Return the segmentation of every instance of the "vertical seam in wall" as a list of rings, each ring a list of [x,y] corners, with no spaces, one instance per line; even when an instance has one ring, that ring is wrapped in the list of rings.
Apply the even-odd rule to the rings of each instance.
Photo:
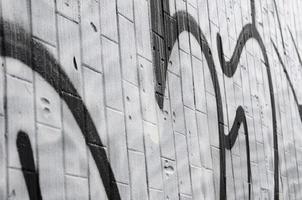
[[[34,164],[35,162],[35,170],[38,175],[39,173],[39,158],[38,137],[37,117],[37,112],[36,93],[36,83],[35,79],[37,75],[36,74],[34,70],[31,70],[32,74],[32,83],[33,94],[32,94],[34,118],[34,128],[35,134],[34,132],[35,138],[35,147],[34,147],[36,150],[34,155],[36,158]],[[32,35],[33,37],[32,31],[33,33],[32,15],[31,2],[32,4],[31,0],[27,0],[27,7],[29,19],[30,33],[31,40],[33,40]],[[30,46],[31,50],[31,62],[33,62],[33,48],[34,47]],[[40,186],[41,185],[37,186],[40,187]]]
[[[201,48],[200,46],[201,56],[201,64],[203,65],[199,66],[202,68],[203,83],[203,87],[202,89],[205,96],[204,98],[205,104],[205,113],[201,111],[195,109],[195,114],[197,125],[197,135],[199,139],[198,144],[199,142],[199,151],[201,146],[200,141],[200,134],[198,134],[199,129],[198,125],[198,121],[197,112],[199,112],[203,114],[205,114],[206,118],[207,128],[208,126],[208,114],[206,92],[207,94],[206,90],[205,75],[204,67],[205,69],[204,63],[205,57],[203,52]],[[199,5],[199,1],[197,1],[197,13],[198,19],[197,21],[200,27],[200,14]],[[203,166],[201,162],[202,160],[202,155],[201,150],[200,153],[200,160],[201,168],[207,169]],[[208,3],[206,0],[207,13],[209,13],[208,10]],[[194,88],[194,97],[195,95],[195,86]],[[211,144],[209,141],[209,145],[211,148]],[[201,33],[199,31],[199,37]],[[212,161],[212,155],[211,157],[211,163]],[[209,15],[208,18],[209,20]],[[192,71],[194,74],[193,70]],[[194,80],[194,76],[193,79]],[[194,83],[194,81],[192,82]],[[194,84],[192,85],[194,86]],[[207,131],[209,131],[208,129]],[[210,29],[210,26],[209,27]]]
[[[139,57],[137,45],[137,41],[136,26],[135,4],[135,0],[131,0],[132,2],[133,19],[134,31],[135,45],[136,63],[137,79],[138,87],[137,85],[139,98],[139,103],[141,118],[140,122],[141,122],[142,129],[143,151],[145,165],[144,170],[145,170],[146,190],[148,198],[150,198],[149,189],[148,191],[149,185],[147,169],[147,159],[146,152],[145,135],[144,120],[142,103],[141,94],[142,92],[140,88],[141,88],[139,72],[140,68],[139,61]],[[132,194],[132,187],[131,189],[131,196]],[[148,14],[147,13],[149,19],[149,12]],[[150,51],[152,50],[150,49],[149,49]],[[131,188],[131,183],[130,186]],[[131,197],[132,199],[132,196]]]
[[[65,134],[64,130],[63,111],[63,103],[64,103],[61,97],[60,98],[60,109],[61,125],[62,143],[62,154],[63,158],[62,159],[63,169],[63,173],[64,191],[63,189],[64,194],[63,194],[65,198],[67,198],[66,193],[66,184],[65,175],[66,171],[65,154],[65,138],[64,134]],[[56,33],[56,48],[58,64],[62,63],[61,62],[60,47],[59,33],[58,20],[58,14],[57,1],[59,0],[54,0],[55,21]],[[61,76],[59,76],[59,80],[57,80],[60,84],[61,86]],[[62,92],[60,87],[60,93]]]
[[[5,164],[6,182],[4,195],[7,199],[9,195],[9,188],[8,184],[9,182],[8,163],[8,138],[7,136],[8,132],[8,120],[7,101],[8,103],[7,96],[7,78],[6,73],[7,69],[6,64],[6,58],[5,56],[1,56],[1,57],[3,60],[3,84],[4,96],[0,98],[3,98],[4,102],[4,106],[3,104],[4,110],[4,126],[5,126],[3,130],[4,130],[5,142],[4,140],[5,147],[5,151],[4,153],[6,157],[5,159],[6,165]],[[0,12],[1,31],[0,35],[2,35],[3,39],[1,42],[1,49],[0,51],[4,51],[5,54],[6,49],[4,44],[5,38],[4,24],[3,11],[3,0],[0,0],[0,6],[1,14]]]
[[[200,140],[199,140],[200,137],[198,133],[198,129],[197,120],[198,120],[196,112],[196,103],[195,92],[194,75],[193,58],[200,60],[193,55],[192,42],[192,34],[189,34],[189,38],[190,54],[189,53],[190,59],[191,75],[192,79],[193,95],[194,105],[194,109],[188,108],[191,109],[194,113],[195,121],[197,138],[198,138],[197,142],[198,144],[198,149],[200,168],[201,166],[201,157],[200,144]],[[191,170],[191,166],[195,166],[193,165],[194,164],[190,165],[190,174],[192,198],[194,198],[193,181],[193,175]],[[199,27],[200,27],[199,19],[198,15],[199,17],[198,3],[196,3],[196,8],[189,3],[188,3],[197,13],[197,19],[195,19]],[[200,32],[198,29],[198,38],[195,39],[200,40]],[[189,21],[188,23],[189,29],[191,29]],[[201,56],[202,56],[202,52],[200,47]],[[203,65],[201,66],[196,66],[198,67],[202,67],[203,69]],[[194,167],[198,167],[199,169],[199,165]],[[187,144],[188,146],[190,145],[188,144]],[[189,151],[188,153],[190,153]],[[204,78],[203,79],[204,81]],[[185,119],[186,121],[186,118]]]
[[[123,71],[121,53],[121,41],[119,25],[119,20],[118,5],[117,0],[113,0],[116,2],[116,8],[115,12],[117,24],[117,34],[118,54],[119,58],[118,62],[119,62],[120,71],[121,83],[120,83],[122,94],[122,98],[123,110],[122,110],[124,121],[124,126],[123,130],[125,135],[126,151],[128,166],[128,183],[125,184],[128,185],[129,189],[129,194],[131,194],[131,180],[130,167],[129,155],[128,144],[128,140],[126,126],[126,119],[125,110],[125,106],[124,95],[125,97],[124,90],[124,85],[123,80],[124,82],[123,75]]]
[[[107,142],[106,146],[107,150],[106,152],[108,159],[109,165],[111,165],[110,160],[111,159],[110,154],[110,150],[109,152],[110,147],[109,136],[108,123],[109,123],[107,119],[108,119],[107,106],[107,101],[106,97],[107,95],[105,78],[105,74],[104,67],[105,69],[104,62],[104,57],[103,52],[105,51],[103,45],[103,38],[109,40],[109,38],[102,34],[102,28],[101,24],[102,20],[101,17],[101,2],[99,1],[99,16],[100,34],[99,34],[101,49],[100,47],[101,53],[101,62],[102,74],[103,92],[103,102],[104,112],[105,120],[104,118],[106,128],[106,132]],[[111,198],[110,196],[108,197],[106,193],[106,200],[110,199]],[[111,40],[109,41],[114,42],[115,45],[116,43],[116,41]],[[103,184],[104,185],[103,181],[101,180]]]
[[[82,9],[81,11],[82,4],[80,4],[84,1],[78,0],[77,1],[78,12],[77,14],[78,18],[78,22],[77,24],[79,32],[80,53],[80,64],[79,68],[81,84],[82,96],[80,96],[81,99],[84,104],[85,105],[87,101],[85,87],[85,81],[84,68],[86,68],[83,64],[83,50],[82,46],[83,42],[82,28]],[[90,186],[90,159],[89,155],[91,154],[89,150],[88,145],[85,141],[84,143],[86,154],[87,170],[87,177],[84,177],[82,178],[87,180],[88,188],[88,198],[91,199]],[[87,128],[86,125],[86,114],[84,114],[84,123],[85,129]],[[91,0],[84,0],[87,4]],[[89,68],[86,69],[90,70]],[[86,139],[83,137],[84,140]]]
[[[193,195],[192,180],[192,176],[191,178],[192,173],[191,170],[190,155],[189,142],[188,144],[189,138],[188,139],[189,135],[188,136],[187,129],[188,129],[187,124],[186,125],[187,120],[185,116],[185,106],[184,102],[183,79],[183,75],[182,68],[185,66],[182,66],[182,62],[181,59],[180,54],[179,52],[180,62],[180,83],[181,87],[180,88],[182,104],[181,107],[182,107],[183,115],[184,119],[183,120],[185,130],[186,146],[188,162],[187,164],[188,164],[190,180],[190,184],[191,184],[190,188],[191,192],[191,196]],[[191,61],[191,49],[190,36],[188,32],[186,32],[188,38],[189,46],[189,50],[190,52],[188,53],[184,51],[182,51],[190,57],[190,63]],[[186,0],[185,5],[185,9],[186,15],[188,15],[187,2]],[[188,20],[185,24],[187,23],[187,26],[189,26],[189,22]],[[190,66],[192,70],[192,65],[190,65]],[[178,24],[177,22],[177,26],[178,28]],[[180,49],[179,50],[180,52]]]
[[[169,103],[170,111],[171,125],[173,133],[174,148],[175,152],[174,151],[175,157],[175,163],[176,169],[174,170],[178,171],[177,168],[177,161],[178,163],[176,152],[176,147],[175,132],[173,127],[173,123],[172,110],[171,98],[170,93],[169,80],[168,76],[166,76],[167,80],[166,80],[168,91]],[[177,42],[177,46],[176,47],[178,52],[177,54],[179,66],[180,66],[178,70],[179,74],[180,77],[181,75],[181,69],[180,58],[179,37],[177,37],[175,42]],[[180,193],[180,189],[179,180],[178,172],[174,173],[176,174],[177,187],[178,193]],[[173,0],[174,4],[173,6],[175,10],[175,12],[177,12],[176,0]],[[178,21],[176,17],[175,21],[176,27],[176,32],[178,32]],[[168,68],[169,64],[167,67],[167,75],[168,73]],[[171,47],[171,52],[173,48],[174,47]],[[170,9],[169,7],[168,9]]]
[[[288,117],[292,118],[291,119],[288,125],[289,126],[289,130],[291,130],[289,134],[293,135],[292,136],[293,142],[292,140],[294,147],[294,155],[291,156],[294,156],[294,160],[295,164],[296,167],[294,169],[297,174],[298,178],[299,181],[299,173],[297,169],[298,169],[297,155],[296,150],[297,149],[295,135],[293,122],[293,118],[292,114],[295,112],[292,110],[292,106],[288,105],[290,111],[289,114],[291,116],[286,116]],[[290,93],[289,84],[290,83],[286,82],[287,100],[287,102],[292,102],[292,99]],[[288,59],[286,59],[286,61],[284,62],[288,63]],[[295,191],[295,195],[299,192]],[[295,190],[296,190],[295,186],[294,189]],[[291,151],[288,152],[292,153]],[[288,58],[286,56],[284,57]],[[295,104],[294,104],[295,106],[297,105]]]
[[[168,62],[166,54],[166,42],[164,38],[165,33],[165,29],[164,14],[163,0],[162,0],[160,0],[162,10],[160,11],[162,14],[162,16],[163,36],[160,35],[153,31],[152,27],[152,23],[150,24],[151,26],[151,31],[152,29],[150,40],[151,40],[151,50],[152,48],[153,44],[152,44],[154,40],[153,39],[153,34],[155,34],[161,38],[162,39],[164,52],[166,62]],[[156,111],[157,126],[159,142],[160,161],[161,166],[163,189],[163,194],[166,195],[166,186],[165,182],[164,173],[163,159],[165,159],[162,154],[161,144],[162,146],[159,128],[159,117],[157,112]],[[158,109],[158,111],[161,115],[163,113],[161,109]],[[156,100],[155,98],[155,106],[158,107],[159,107]],[[154,60],[152,59],[152,67],[158,67],[153,65]],[[162,95],[163,100],[164,101],[165,96],[164,92]],[[153,59],[153,54],[152,49],[151,51],[151,59],[152,57]],[[162,84],[167,84],[167,81],[166,81]],[[160,86],[164,88],[165,88],[165,85]],[[153,68],[153,73],[155,73],[155,71]],[[170,1],[168,0],[164,0],[165,1]],[[153,76],[156,77],[156,74]],[[154,98],[156,97],[153,94]],[[163,107],[164,106],[164,102],[163,103]],[[156,80],[156,79],[155,77],[155,82]],[[157,84],[157,82],[154,83]],[[169,7],[168,9],[170,9]],[[152,18],[151,16],[150,18]],[[166,72],[167,74],[167,71]],[[167,80],[167,77],[166,78]],[[171,122],[172,124],[172,121]]]

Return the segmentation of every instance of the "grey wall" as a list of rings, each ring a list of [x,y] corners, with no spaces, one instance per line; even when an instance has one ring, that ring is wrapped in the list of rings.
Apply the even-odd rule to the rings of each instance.
[[[302,2],[298,0],[95,0],[1,0],[0,55],[0,199],[29,200],[53,199],[86,200],[106,199],[111,200],[153,200],[254,199],[302,199],[302,94],[302,61],[300,57],[302,37]]]

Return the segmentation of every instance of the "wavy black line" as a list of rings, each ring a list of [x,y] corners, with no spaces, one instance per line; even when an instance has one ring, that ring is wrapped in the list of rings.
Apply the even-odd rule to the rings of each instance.
[[[251,192],[252,176],[251,171],[250,154],[249,139],[247,123],[245,114],[244,109],[240,106],[239,106],[236,111],[236,113],[234,121],[231,129],[228,135],[226,135],[226,149],[231,150],[235,143],[238,137],[240,127],[243,125],[245,137],[246,146],[247,166],[248,187],[249,195],[249,199],[251,199]]]
[[[299,104],[296,93],[295,91],[289,75],[285,66],[283,62],[277,47],[276,46],[272,39],[271,39],[275,52],[286,76],[286,78],[289,84],[294,97],[295,102],[297,106],[299,113],[300,119],[302,122],[302,105]],[[284,44],[283,33],[281,25],[279,13],[277,7],[276,0],[274,0],[274,3],[278,21],[279,29],[279,30],[281,37],[283,49],[284,54],[286,54],[285,46]],[[290,34],[291,39],[294,45],[295,50],[300,64],[300,66],[302,66],[302,62],[300,54],[296,43],[292,33],[289,27],[287,27]]]
[[[294,99],[297,106],[299,113],[300,119],[302,122],[302,105],[299,104],[298,99],[291,80],[288,72],[285,65],[277,48],[274,42],[271,40],[272,43],[276,54],[277,54],[278,59],[283,69],[283,71],[285,75],[290,87],[293,94]]]
[[[233,126],[229,135],[225,135],[224,130],[220,124],[224,122],[223,118],[223,114],[221,94],[218,80],[212,55],[211,50],[205,37],[197,22],[191,15],[184,11],[177,11],[171,18],[178,19],[178,27],[172,26],[164,26],[164,32],[171,33],[177,32],[177,37],[164,40],[166,47],[173,47],[179,35],[185,31],[189,32],[198,42],[203,53],[206,59],[211,76],[212,83],[214,87],[217,107],[218,124],[219,132],[220,158],[220,190],[219,194],[221,200],[227,199],[226,189],[225,168],[225,149],[231,149],[238,135],[238,124],[244,123],[245,135],[248,160],[250,155],[248,137],[248,130],[243,109],[239,107],[237,111]],[[219,55],[219,59],[223,73],[228,77],[232,77],[237,69],[242,51],[248,40],[255,39],[260,47],[263,56],[268,78],[268,82],[270,91],[270,97],[272,113],[273,138],[274,148],[274,198],[275,200],[279,199],[278,150],[277,131],[275,107],[275,102],[273,93],[273,88],[269,64],[265,47],[260,35],[255,26],[255,9],[254,0],[251,0],[252,20],[252,24],[245,25],[239,35],[232,57],[229,62],[224,60],[223,48],[220,35],[217,33],[217,47]],[[163,74],[161,76],[156,76],[156,79],[159,77],[163,77],[161,93],[164,94],[165,88],[165,83],[167,71],[167,62],[171,55],[171,51],[166,51],[165,65]],[[248,164],[248,180],[250,184],[251,178],[250,161]],[[157,100],[157,102],[160,108],[163,108],[163,101]],[[251,196],[251,190],[249,185],[249,199]],[[155,80],[158,82],[162,82],[161,80]],[[152,12],[156,12],[153,9]]]
[[[90,151],[98,169],[99,174],[104,186],[108,199],[113,200],[120,200],[120,196],[115,178],[105,151],[102,147],[103,145],[92,119],[82,99],[72,83],[58,62],[46,48],[41,44],[33,39],[32,36],[19,25],[7,22],[2,22],[0,31],[1,33],[0,38],[2,42],[1,56],[9,57],[17,59],[25,64],[40,75],[42,77],[54,88],[57,93],[66,103],[76,121],[80,128],[86,143]],[[28,185],[27,188],[32,189]]]

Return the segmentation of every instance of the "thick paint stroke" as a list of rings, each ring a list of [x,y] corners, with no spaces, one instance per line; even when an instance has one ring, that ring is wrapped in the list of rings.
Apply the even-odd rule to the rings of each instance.
[[[226,144],[225,148],[229,150],[233,149],[232,148],[235,144],[236,140],[238,137],[240,127],[243,125],[245,137],[246,146],[247,166],[248,187],[249,193],[249,199],[251,199],[251,191],[252,177],[251,170],[250,155],[249,140],[247,123],[245,113],[243,108],[241,107],[243,106],[239,106],[236,111],[236,115],[231,129],[229,133],[230,134],[226,136]]]
[[[19,157],[22,169],[23,174],[28,192],[30,200],[42,200],[42,198],[39,181],[39,174],[36,169],[34,159],[33,152],[29,137],[28,136],[25,132],[21,131],[19,131],[17,136],[17,140],[16,143]]]
[[[30,35],[19,26],[5,22],[1,27],[1,39],[3,43],[1,51],[1,56],[5,56],[17,59],[27,65],[42,76],[57,92],[66,103],[72,113],[82,132],[88,146],[96,163],[99,173],[105,187],[106,192],[109,199],[112,199],[113,193],[116,199],[120,199],[117,186],[106,154],[103,148],[101,148],[102,144],[90,115],[78,93],[69,79],[56,60],[41,44],[33,40]],[[252,9],[252,23],[245,26],[240,34],[232,57],[230,61],[226,62],[223,55],[223,50],[220,35],[217,36],[219,57],[223,71],[227,76],[231,77],[236,71],[242,50],[248,40],[252,38],[256,40],[261,48],[267,70],[269,84],[271,96],[272,115],[273,121],[274,145],[274,160],[275,166],[274,171],[275,175],[274,182],[274,198],[278,200],[278,159],[276,130],[275,107],[269,65],[265,48],[261,38],[255,26],[255,15],[254,0],[251,1]],[[217,107],[218,122],[223,123],[223,114],[221,97],[218,80],[213,59],[212,54],[207,41],[194,18],[185,12],[179,11],[173,16],[177,19],[180,18],[185,19],[180,21],[179,26],[178,35],[184,31],[190,32],[197,40],[206,59],[211,75],[213,86],[214,84]],[[219,130],[220,158],[220,199],[226,199],[225,161],[225,148],[229,149],[234,144],[238,134],[237,128],[234,128],[234,132],[231,131],[228,136],[224,134],[224,129],[218,124]],[[26,37],[24,40],[15,41],[5,37],[4,32],[8,35],[19,34]],[[245,127],[243,117],[237,117],[237,112],[232,129],[242,122]],[[169,40],[169,45],[173,46],[176,40]],[[83,112],[78,112],[78,105],[83,107]],[[44,55],[45,61],[42,62],[38,59]],[[24,42],[29,40],[31,49]],[[29,60],[26,56],[19,55],[30,55],[33,59]],[[17,33],[13,32],[15,27],[18,31]],[[166,75],[166,67],[164,73],[164,78]],[[225,142],[230,142],[229,147]],[[159,105],[162,109],[162,105],[159,101]],[[6,27],[5,31],[2,27]],[[86,129],[89,125],[90,129]],[[168,59],[171,56],[167,55]],[[248,135],[247,131],[245,134]]]
[[[273,86],[269,63],[265,47],[261,37],[255,25],[256,24],[246,24],[243,28],[237,40],[236,46],[230,61],[226,61],[223,53],[223,49],[221,37],[219,33],[217,35],[217,46],[219,57],[220,65],[223,72],[227,77],[232,77],[235,73],[238,67],[238,64],[244,47],[248,40],[252,39],[256,40],[256,41],[259,46],[261,50],[264,61],[265,66],[268,80],[270,95],[271,106],[272,114],[273,138],[274,158],[274,198],[275,200],[279,199],[279,179],[278,168],[279,168],[278,164],[279,160],[278,149],[278,140],[277,131],[276,116],[275,103]],[[253,0],[252,1],[251,5],[254,5]]]
[[[64,100],[81,130],[82,134],[95,162],[106,193],[109,200],[121,200],[120,196],[115,178],[105,151],[102,147],[103,145],[92,119],[82,99],[65,72],[58,62],[48,50],[41,44],[33,39],[31,35],[20,26],[16,24],[7,22],[3,22],[0,27],[0,40],[2,41],[1,56],[14,58],[22,62],[37,73],[54,88],[58,95]],[[22,39],[16,40],[10,37],[11,35]],[[27,188],[32,190],[31,186],[27,184]]]
[[[173,46],[181,33],[185,31],[189,32],[199,43],[201,50],[205,57],[211,76],[212,83],[214,87],[216,100],[219,132],[220,160],[220,190],[219,194],[221,200],[227,199],[226,188],[226,173],[225,150],[226,148],[231,149],[238,135],[238,129],[236,128],[237,124],[243,123],[245,127],[247,153],[250,155],[248,139],[248,132],[245,120],[242,119],[243,117],[236,116],[244,110],[238,109],[231,132],[227,135],[225,135],[223,127],[219,124],[224,122],[223,117],[222,101],[220,89],[211,50],[205,37],[197,22],[191,15],[184,11],[177,11],[172,17],[175,19],[182,19],[178,21],[177,33],[177,37],[165,40],[165,45],[169,47]],[[252,23],[244,26],[238,38],[232,57],[229,62],[224,60],[223,48],[221,38],[219,34],[217,34],[217,46],[221,68],[224,74],[228,77],[232,77],[236,72],[242,51],[248,40],[253,39],[257,42],[260,47],[263,56],[267,74],[270,93],[270,97],[272,113],[273,139],[274,149],[274,198],[275,200],[279,199],[279,185],[278,162],[278,148],[277,133],[276,116],[274,95],[269,63],[265,47],[261,37],[255,25],[255,7],[254,0],[251,0]],[[164,77],[163,80],[166,81],[167,69],[167,62],[166,60],[163,74],[160,76],[156,76],[156,78],[160,77]],[[175,29],[175,26],[166,26],[164,30],[166,33],[175,32],[175,30],[166,30],[169,29]],[[160,101],[157,97],[157,102],[160,108],[163,109],[163,101]],[[248,163],[248,177],[251,179],[250,163]],[[165,54],[168,61],[171,55],[171,50]],[[165,88],[165,81],[163,84],[161,93],[164,94]],[[250,197],[250,186],[249,188],[249,199]],[[155,12],[155,10],[151,10],[151,12]],[[229,146],[225,144],[229,142]],[[156,80],[157,82],[161,81]],[[152,0],[155,1],[159,0]]]

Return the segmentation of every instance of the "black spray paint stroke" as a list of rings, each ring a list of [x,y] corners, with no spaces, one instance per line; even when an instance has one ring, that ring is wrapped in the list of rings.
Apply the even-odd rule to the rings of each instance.
[[[287,27],[291,38],[295,48],[296,53],[298,57],[301,68],[302,66],[302,62],[300,54],[298,48],[297,43],[296,43],[293,35],[289,28],[290,27]]]
[[[282,29],[280,18],[279,12],[277,6],[276,0],[273,0],[274,6],[276,12],[277,18],[279,29],[280,34],[282,43],[282,46],[285,54],[286,50],[285,52],[285,46],[283,34]]]
[[[302,122],[302,105],[299,104],[298,99],[291,80],[288,72],[285,65],[277,48],[274,42],[273,41],[272,39],[271,41],[272,43],[276,54],[277,54],[278,59],[283,69],[283,71],[285,75],[290,87],[293,94],[294,99],[298,109],[301,122]]]
[[[300,119],[302,122],[302,105],[299,104],[297,96],[290,78],[285,66],[283,62],[279,52],[275,44],[271,38],[271,40],[272,44],[280,62],[284,72],[286,76],[286,78],[289,84],[294,97],[295,102],[297,106],[299,113]],[[281,35],[282,43],[284,54],[286,54],[286,52],[284,43],[282,27],[281,25],[279,13],[277,7],[276,0],[274,0],[275,10],[276,10],[278,22],[280,35]],[[293,36],[293,35],[289,27],[287,27],[291,37],[296,53],[297,54],[300,65],[301,66],[302,66],[302,62],[300,54],[298,50],[298,48]]]
[[[290,34],[292,41],[294,45],[295,50],[298,57],[299,62],[301,67],[302,67],[302,62],[300,54],[296,43],[292,33],[290,29],[289,28],[288,26],[288,30]]]
[[[247,156],[248,160],[250,156],[248,138],[248,132],[246,124],[245,116],[244,112],[237,109],[236,116],[231,130],[229,134],[225,135],[223,126],[219,123],[224,123],[223,116],[222,101],[220,89],[211,50],[205,37],[197,22],[191,15],[184,11],[177,11],[172,17],[176,19],[182,19],[178,21],[178,28],[177,37],[167,39],[165,45],[169,47],[173,47],[179,35],[185,31],[189,32],[197,40],[206,59],[211,76],[212,83],[214,87],[216,100],[219,134],[220,156],[220,190],[219,194],[221,200],[227,199],[226,188],[226,173],[225,150],[226,148],[231,149],[238,135],[238,130],[237,125],[243,123],[244,127],[245,127]],[[268,59],[265,47],[261,37],[255,25],[255,7],[254,0],[251,0],[252,24],[248,24],[243,27],[236,44],[232,57],[230,61],[226,62],[224,58],[221,38],[219,34],[217,34],[217,45],[221,67],[224,74],[228,77],[232,77],[236,71],[243,48],[248,40],[253,39],[257,41],[262,53],[267,72],[270,95],[272,114],[273,137],[274,149],[274,198],[275,200],[279,199],[279,189],[278,158],[278,151],[277,130],[275,106],[274,93]],[[165,67],[162,76],[156,76],[156,80],[159,77],[163,77],[164,82],[163,84],[161,93],[164,94],[167,69],[167,62],[165,62]],[[250,161],[247,166],[248,170],[249,192],[249,200],[251,196],[251,190],[250,186],[251,174]],[[175,26],[163,27],[170,30],[163,30],[168,33],[175,32]],[[157,102],[160,108],[163,109],[163,102],[157,98]],[[171,50],[165,54],[167,61],[171,55]],[[151,12],[156,12],[156,10],[151,10]],[[231,143],[228,146],[227,143]]]
[[[270,97],[272,113],[273,138],[274,158],[274,198],[275,200],[279,199],[279,183],[278,164],[279,160],[278,156],[278,139],[277,132],[276,115],[274,95],[273,87],[269,63],[265,47],[261,37],[254,23],[248,24],[244,26],[240,34],[236,44],[235,49],[231,58],[230,61],[226,62],[224,57],[221,37],[219,33],[217,35],[217,46],[221,68],[224,74],[229,77],[232,77],[236,71],[239,61],[242,52],[245,45],[248,40],[252,39],[256,40],[261,50],[264,61],[266,68],[267,75],[270,93]],[[254,4],[253,0],[251,0],[251,6],[255,5]],[[230,132],[229,135],[235,134],[234,132]],[[248,167],[250,171],[250,162]],[[233,122],[236,123],[236,121]]]
[[[225,148],[229,150],[233,149],[232,148],[235,144],[236,140],[238,137],[240,127],[243,125],[245,137],[246,146],[247,162],[247,169],[248,185],[249,195],[249,199],[251,199],[251,190],[252,178],[250,162],[250,153],[249,140],[247,123],[245,113],[243,108],[241,107],[243,106],[239,106],[236,111],[236,115],[234,121],[234,122],[227,138],[228,138],[226,144]]]
[[[2,46],[0,54],[1,56],[14,58],[22,62],[39,74],[49,83],[66,103],[81,130],[82,134],[95,162],[106,193],[109,200],[121,200],[116,181],[107,156],[96,128],[90,115],[82,99],[67,75],[56,59],[52,55],[43,45],[33,39],[32,36],[19,25],[7,22],[3,22],[0,25],[0,39],[2,42]],[[11,36],[16,36],[19,40],[9,37]],[[28,189],[32,189],[30,185],[26,185]],[[25,161],[20,164],[27,165]],[[30,193],[35,191],[29,191]]]
[[[42,198],[39,181],[39,174],[36,169],[34,159],[33,152],[29,137],[28,136],[25,132],[21,131],[19,131],[17,136],[17,140],[16,143],[19,157],[22,168],[23,175],[25,180],[30,200],[42,200]]]

